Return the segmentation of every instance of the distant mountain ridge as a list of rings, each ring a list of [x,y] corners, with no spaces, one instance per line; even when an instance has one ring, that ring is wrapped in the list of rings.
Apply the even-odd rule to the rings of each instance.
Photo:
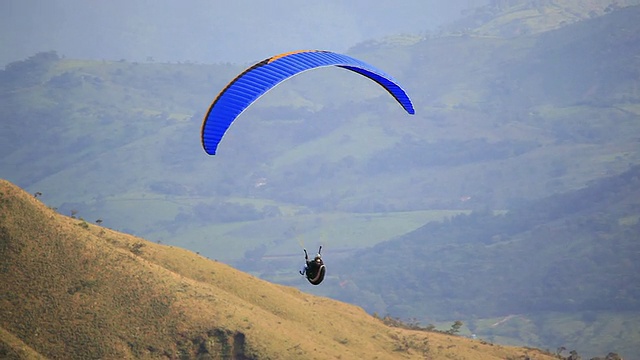
[[[556,29],[578,22],[598,17],[626,7],[639,5],[640,1],[636,0],[533,0],[492,0],[488,4],[466,11],[466,16],[443,27],[451,31],[459,31],[465,33],[472,33],[482,36],[514,37],[545,32]]]

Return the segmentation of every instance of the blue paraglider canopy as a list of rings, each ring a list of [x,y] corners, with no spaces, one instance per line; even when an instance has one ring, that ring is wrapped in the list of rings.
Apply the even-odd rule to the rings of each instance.
[[[223,136],[232,123],[244,110],[265,93],[283,81],[299,73],[316,68],[330,66],[337,66],[360,74],[376,82],[390,93],[409,114],[415,114],[412,102],[406,93],[390,75],[364,62],[349,56],[327,51],[313,50],[303,50],[277,55],[266,59],[248,68],[229,83],[218,95],[212,103],[204,119],[201,132],[202,145],[208,154],[214,155]]]

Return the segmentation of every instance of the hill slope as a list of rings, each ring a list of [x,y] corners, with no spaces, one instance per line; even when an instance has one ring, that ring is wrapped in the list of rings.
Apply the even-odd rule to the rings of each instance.
[[[367,357],[372,359],[423,358],[499,359],[529,356],[536,359],[553,358],[534,350],[498,346],[444,334],[415,331],[389,327],[357,307],[324,298],[308,295],[292,288],[271,284],[185,250],[154,244],[138,238],[57,214],[30,195],[5,180],[0,180],[0,289],[0,355],[17,358],[36,358],[40,356],[55,358],[225,358],[241,359],[334,358],[354,359]]]

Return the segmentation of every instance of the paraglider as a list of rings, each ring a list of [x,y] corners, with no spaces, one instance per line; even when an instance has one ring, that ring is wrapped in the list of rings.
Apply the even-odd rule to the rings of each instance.
[[[306,277],[309,282],[314,285],[319,285],[324,279],[325,274],[326,270],[325,266],[321,257],[322,246],[320,246],[317,254],[313,260],[309,260],[309,258],[306,249],[304,249],[305,259],[305,264],[302,270],[299,271],[300,274]]]
[[[301,50],[273,56],[255,64],[244,71],[231,81],[217,96],[210,106],[205,116],[201,131],[201,137],[202,145],[207,154],[214,155],[223,136],[234,120],[249,106],[268,91],[285,80],[304,71],[322,67],[335,66],[349,70],[364,76],[377,83],[390,93],[409,115],[415,113],[412,102],[406,93],[390,75],[364,62],[349,56],[328,51],[314,50]]]

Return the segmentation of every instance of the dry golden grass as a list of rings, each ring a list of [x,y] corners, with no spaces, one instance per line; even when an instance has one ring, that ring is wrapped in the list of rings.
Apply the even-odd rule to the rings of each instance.
[[[494,345],[447,334],[400,329],[387,326],[358,307],[329,299],[306,294],[296,289],[269,283],[183,249],[157,244],[58,214],[21,189],[4,180],[0,182],[0,357],[80,359],[96,358],[111,359],[143,358],[314,359],[522,359],[551,359],[555,358],[536,350]]]

